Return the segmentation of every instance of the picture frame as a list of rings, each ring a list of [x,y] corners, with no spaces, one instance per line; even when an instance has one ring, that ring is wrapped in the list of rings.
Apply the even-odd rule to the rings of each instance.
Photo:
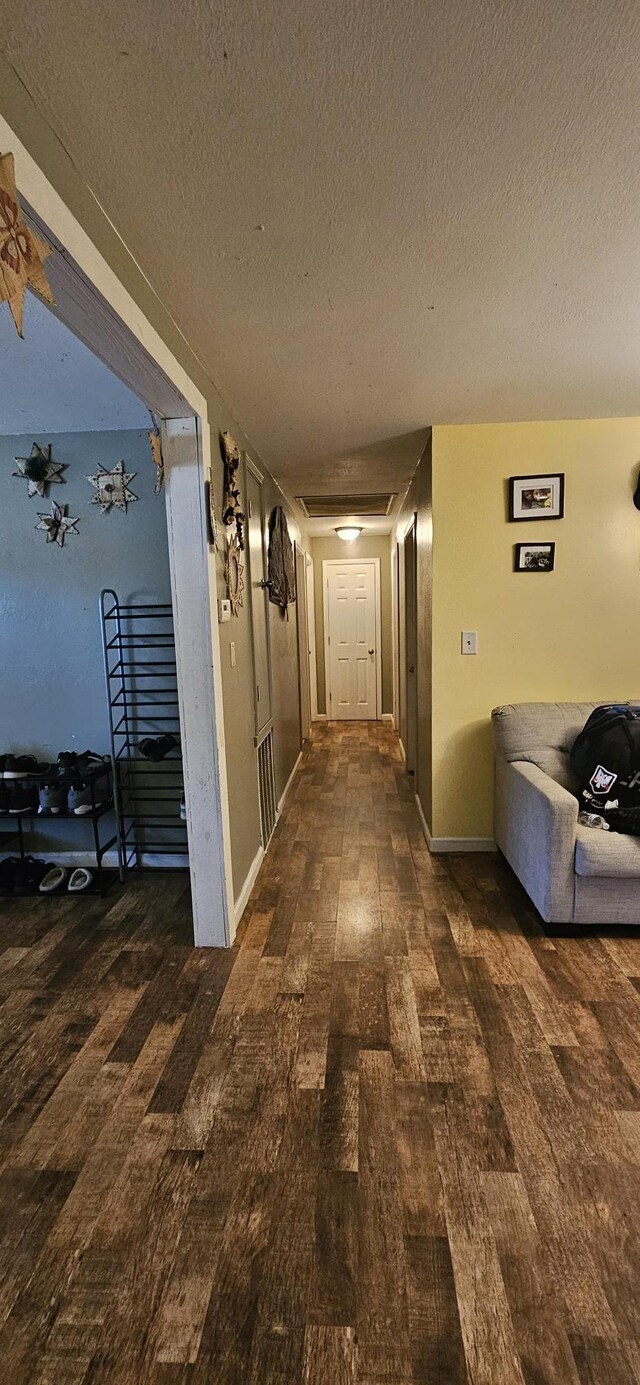
[[[517,475],[509,478],[509,522],[517,522],[562,519],[564,515],[565,473]]]
[[[514,572],[550,572],[554,570],[555,564],[555,542],[538,543],[529,542],[516,544],[514,554]]]

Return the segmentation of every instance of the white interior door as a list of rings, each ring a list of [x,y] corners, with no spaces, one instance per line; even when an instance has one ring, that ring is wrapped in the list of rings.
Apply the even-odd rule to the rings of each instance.
[[[325,561],[325,626],[327,681],[327,712],[329,719],[376,719],[378,711],[379,623],[378,593],[379,589],[379,568],[376,560],[348,559],[344,561]]]

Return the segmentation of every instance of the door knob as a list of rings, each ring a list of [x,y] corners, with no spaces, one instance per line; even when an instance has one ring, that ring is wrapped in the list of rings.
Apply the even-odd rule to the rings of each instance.
[[[260,588],[265,589],[270,589],[272,584],[271,579],[262,579],[257,584]]]
[[[373,650],[375,649],[371,648],[368,651],[369,655],[373,655],[375,651]]]
[[[408,672],[412,674],[415,672],[415,668],[414,665],[410,665],[412,666],[409,666]]]

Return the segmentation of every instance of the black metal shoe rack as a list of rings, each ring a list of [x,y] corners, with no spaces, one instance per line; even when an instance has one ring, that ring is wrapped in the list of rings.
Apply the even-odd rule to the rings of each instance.
[[[18,814],[0,813],[0,825],[7,824],[13,829],[7,833],[0,833],[0,850],[4,850],[12,841],[17,842],[20,861],[24,864],[26,855],[25,844],[25,833],[30,837],[40,828],[46,831],[47,825],[61,821],[90,822],[92,827],[95,861],[90,868],[95,877],[93,887],[77,894],[96,893],[104,896],[117,877],[115,870],[105,869],[103,865],[103,857],[114,846],[119,846],[118,835],[112,835],[106,840],[101,840],[100,829],[101,819],[115,810],[112,765],[106,763],[83,774],[83,781],[90,787],[91,803],[89,810],[80,815],[61,812],[52,817],[40,816],[36,810]],[[17,781],[21,786],[38,785],[44,780],[41,774],[23,776]],[[32,849],[38,851],[37,839]]]
[[[121,603],[114,589],[104,589],[99,599],[114,778],[114,796],[122,863],[125,869],[176,865],[166,858],[182,857],[188,866],[187,824],[179,818],[183,781],[173,615],[170,603]],[[140,741],[167,733],[173,734],[179,745],[164,759],[155,762],[141,755]]]

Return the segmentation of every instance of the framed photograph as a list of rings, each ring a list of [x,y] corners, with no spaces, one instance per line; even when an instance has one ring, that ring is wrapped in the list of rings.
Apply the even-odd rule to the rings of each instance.
[[[509,521],[561,519],[564,514],[564,474],[545,474],[537,475],[509,477]]]
[[[519,572],[548,572],[553,571],[555,562],[555,543],[523,543],[515,545],[515,558],[514,571]]]

